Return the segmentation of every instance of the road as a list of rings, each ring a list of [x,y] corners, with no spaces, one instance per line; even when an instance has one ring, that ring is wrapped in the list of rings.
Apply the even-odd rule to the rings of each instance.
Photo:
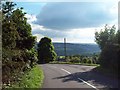
[[[92,69],[96,67],[95,66],[91,66],[77,65],[61,64],[43,64],[41,65],[44,71],[45,78],[44,79],[43,88],[87,88],[95,90],[95,89],[98,90],[102,88],[107,88],[105,89],[114,88],[118,88],[118,80],[116,79],[112,79],[109,77],[103,76],[103,75],[92,70]]]

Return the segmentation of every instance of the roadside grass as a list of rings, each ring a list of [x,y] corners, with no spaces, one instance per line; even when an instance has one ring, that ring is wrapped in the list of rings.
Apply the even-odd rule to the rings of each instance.
[[[29,71],[25,73],[22,77],[20,81],[8,87],[9,88],[13,89],[12,88],[14,89],[15,88],[42,88],[42,85],[44,77],[43,71],[41,67],[36,65],[36,66]]]
[[[51,61],[53,62],[49,62],[49,64],[71,64],[80,65],[93,66],[99,66],[99,64],[95,64],[83,63],[75,63],[71,62],[59,61]]]

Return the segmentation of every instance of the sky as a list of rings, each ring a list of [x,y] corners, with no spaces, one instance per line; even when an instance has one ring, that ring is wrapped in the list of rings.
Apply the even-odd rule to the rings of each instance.
[[[15,1],[15,2],[17,5],[17,7],[23,7],[25,12],[27,13],[26,16],[28,19],[28,23],[31,25],[32,29],[32,34],[35,36],[37,36],[37,41],[38,41],[45,36],[47,36],[51,38],[53,42],[63,42],[64,38],[66,38],[67,42],[70,43],[95,43],[95,40],[94,35],[95,31],[99,31],[104,28],[105,24],[107,24],[111,26],[115,24],[117,28],[118,22],[118,2],[115,2],[114,0],[110,2],[94,2],[96,1],[90,2],[68,2],[40,2],[33,0],[27,0],[27,2],[21,1],[23,2],[18,1],[20,2]]]

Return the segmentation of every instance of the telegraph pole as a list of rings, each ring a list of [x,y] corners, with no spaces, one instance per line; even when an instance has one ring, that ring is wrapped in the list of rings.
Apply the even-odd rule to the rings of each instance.
[[[64,50],[65,60],[66,62],[66,38],[64,38]]]

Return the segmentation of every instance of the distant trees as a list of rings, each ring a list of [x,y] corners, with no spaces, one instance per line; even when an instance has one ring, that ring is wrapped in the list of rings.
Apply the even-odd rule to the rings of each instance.
[[[101,49],[101,53],[99,59],[101,67],[113,70],[118,71],[118,65],[119,65],[118,61],[120,58],[118,58],[118,54],[120,54],[120,41],[119,43],[120,37],[120,33],[119,29],[116,33],[116,29],[115,26],[109,27],[107,24],[104,29],[104,30],[99,31],[101,32],[96,32],[95,35],[95,40],[97,44],[98,44]]]
[[[56,60],[57,56],[57,55],[54,50],[54,47],[50,38],[46,37],[45,37],[41,39],[38,44],[38,57],[39,61],[37,62],[42,63],[48,63],[48,62]]]
[[[58,61],[70,62],[71,63],[79,63],[92,64],[99,64],[98,58],[99,56],[99,54],[95,53],[97,54],[91,54],[90,56],[80,55],[67,56],[66,59],[66,61],[64,60],[64,56],[58,56]]]
[[[2,71],[3,78],[2,76],[3,82],[4,83],[9,83],[17,80],[20,73],[23,72],[29,68],[33,67],[35,64],[37,60],[37,54],[34,49],[34,45],[36,41],[36,37],[32,36],[31,29],[30,23],[29,25],[27,22],[27,18],[25,16],[26,13],[22,12],[23,8],[19,8],[15,9],[15,6],[16,4],[12,2],[4,2],[2,5],[2,69],[3,73]]]

